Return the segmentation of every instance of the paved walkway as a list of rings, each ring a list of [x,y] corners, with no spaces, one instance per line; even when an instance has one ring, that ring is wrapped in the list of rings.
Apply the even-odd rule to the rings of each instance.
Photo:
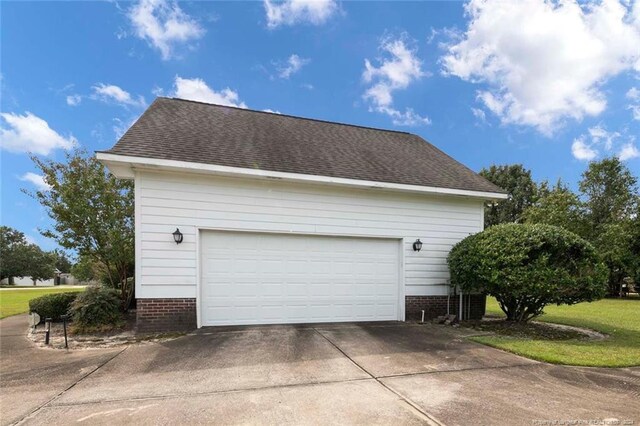
[[[0,320],[1,424],[48,424],[225,424],[435,424],[458,425],[534,425],[536,421],[595,421],[608,418],[640,423],[640,369],[592,369],[555,366],[539,363],[464,340],[462,332],[437,326],[395,323],[252,327],[206,329],[165,343],[145,343],[115,349],[66,351],[38,349],[25,339],[26,315]]]

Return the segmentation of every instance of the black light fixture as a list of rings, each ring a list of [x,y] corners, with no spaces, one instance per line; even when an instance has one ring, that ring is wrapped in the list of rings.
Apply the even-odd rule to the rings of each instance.
[[[413,250],[419,252],[421,250],[423,243],[419,240],[421,239],[417,239],[413,244]]]
[[[173,232],[174,242],[175,240],[176,244],[180,244],[183,240],[183,235],[180,231],[179,228],[176,228],[176,231]]]

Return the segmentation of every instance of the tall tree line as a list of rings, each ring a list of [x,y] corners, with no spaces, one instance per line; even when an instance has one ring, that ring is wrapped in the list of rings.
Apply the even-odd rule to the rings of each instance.
[[[533,180],[530,170],[525,169],[521,164],[493,166],[482,170],[480,174],[509,193],[508,199],[487,204],[485,211],[485,227],[511,222],[548,224],[563,227],[590,241],[596,248],[609,269],[609,294],[619,295],[625,280],[640,284],[640,193],[638,187],[638,178],[616,156],[598,161],[591,162],[578,183],[578,192],[573,192],[568,185],[560,180],[553,184],[546,181],[538,183]]]

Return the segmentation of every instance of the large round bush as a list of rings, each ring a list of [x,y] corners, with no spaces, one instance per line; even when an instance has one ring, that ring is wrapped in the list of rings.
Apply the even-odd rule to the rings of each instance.
[[[575,234],[559,227],[537,224],[505,224],[491,227],[480,233],[465,238],[452,249],[448,258],[452,284],[460,287],[464,291],[480,291],[495,297],[510,321],[526,321],[541,314],[547,304],[573,304],[584,301],[591,301],[603,297],[606,291],[607,272],[592,245]]]
[[[73,320],[74,331],[81,332],[99,331],[111,329],[119,325],[122,320],[119,293],[114,289],[102,286],[89,286],[80,294],[71,305],[70,310]]]
[[[37,313],[40,317],[42,322],[47,318],[52,318],[52,320],[56,321],[60,320],[62,315],[66,315],[72,303],[77,297],[78,293],[74,292],[65,292],[61,293],[57,293],[44,295],[30,300],[29,303],[29,311]]]

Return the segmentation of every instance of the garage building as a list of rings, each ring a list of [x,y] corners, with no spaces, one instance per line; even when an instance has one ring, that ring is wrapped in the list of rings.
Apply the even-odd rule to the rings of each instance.
[[[116,177],[135,180],[135,228],[137,321],[140,330],[187,329],[204,326],[367,321],[402,321],[424,313],[428,318],[458,309],[459,297],[447,298],[453,292],[448,283],[447,253],[456,242],[483,229],[484,202],[506,198],[503,191],[416,135],[405,133],[176,99],[158,98],[110,150],[97,153],[97,157]],[[484,296],[472,295],[464,298],[466,316],[478,317],[484,313]]]

